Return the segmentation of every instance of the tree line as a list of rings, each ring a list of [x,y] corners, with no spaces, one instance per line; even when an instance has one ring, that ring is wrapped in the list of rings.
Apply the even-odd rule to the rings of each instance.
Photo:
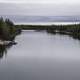
[[[17,28],[11,20],[7,19],[4,20],[1,16],[0,21],[0,40],[14,40],[15,36],[21,32],[19,28]]]

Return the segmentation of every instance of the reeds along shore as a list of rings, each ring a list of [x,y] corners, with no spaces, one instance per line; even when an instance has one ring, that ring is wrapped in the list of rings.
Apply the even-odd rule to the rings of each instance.
[[[49,33],[54,34],[58,33],[59,34],[69,35],[70,36],[76,39],[79,39],[80,41],[80,24],[75,24],[71,25],[16,25],[16,27],[21,28],[23,30],[35,30],[39,31],[44,30]]]

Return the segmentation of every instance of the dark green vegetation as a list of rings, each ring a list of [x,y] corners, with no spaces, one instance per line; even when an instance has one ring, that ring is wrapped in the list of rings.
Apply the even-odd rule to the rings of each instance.
[[[61,34],[68,35],[76,39],[79,39],[80,41],[80,24],[75,24],[73,25],[62,25],[54,26],[50,26],[50,29],[48,26],[47,31],[49,33],[56,33]]]
[[[12,21],[8,20],[10,19],[6,19],[4,20],[1,16],[0,21],[0,40],[10,40],[10,41],[14,40],[15,36],[20,33],[20,29],[16,27],[15,26]]]
[[[68,35],[76,39],[80,39],[80,24],[74,24],[72,25],[16,25],[16,27],[21,28],[23,30],[35,30],[39,31],[44,30],[49,33],[54,34],[61,34]]]

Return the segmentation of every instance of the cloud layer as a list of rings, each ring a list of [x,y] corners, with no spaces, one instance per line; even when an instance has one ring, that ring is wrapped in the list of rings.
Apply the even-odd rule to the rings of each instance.
[[[80,5],[76,5],[75,3],[75,5],[63,4],[57,5],[59,4],[20,4],[6,3],[0,3],[0,15],[25,15],[40,16],[67,16],[65,15],[69,16],[69,15],[71,16],[76,15],[80,15],[80,9],[79,11]]]
[[[58,4],[65,3],[72,4],[76,4],[74,3],[79,4],[80,2],[80,0],[0,0],[0,2],[7,3],[54,3]]]

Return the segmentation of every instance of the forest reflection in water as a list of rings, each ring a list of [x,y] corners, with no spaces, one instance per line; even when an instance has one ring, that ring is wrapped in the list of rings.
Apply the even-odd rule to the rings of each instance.
[[[4,45],[0,45],[0,59],[2,59],[4,55],[7,55],[7,50],[13,45],[7,45],[9,46]]]

